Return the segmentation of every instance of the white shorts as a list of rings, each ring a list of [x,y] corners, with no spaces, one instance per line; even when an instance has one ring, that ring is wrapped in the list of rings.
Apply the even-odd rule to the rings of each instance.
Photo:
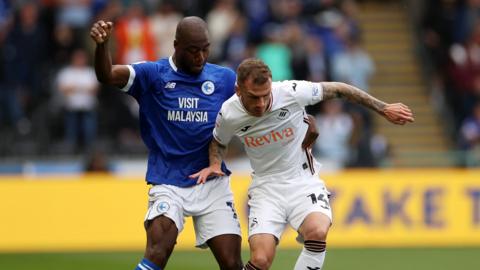
[[[255,179],[253,184],[249,191],[249,237],[256,234],[267,233],[275,236],[279,240],[287,224],[290,224],[297,231],[308,214],[315,212],[319,212],[325,215],[332,221],[332,214],[329,202],[329,193],[326,188],[324,182],[318,178],[318,175],[312,175],[307,170],[295,177],[283,179],[277,176],[271,177],[263,177],[260,179]],[[299,235],[296,241],[303,242],[303,238]]]
[[[196,246],[202,248],[207,248],[206,241],[216,236],[226,234],[236,234],[241,236],[240,226],[237,214],[234,207],[233,196],[230,187],[230,180],[228,176],[223,176],[208,181],[204,184],[185,188],[169,185],[155,185],[150,188],[149,195],[148,210],[145,217],[145,221],[151,220],[159,216],[163,215],[173,220],[180,233],[183,229],[185,218],[192,215],[196,237]]]

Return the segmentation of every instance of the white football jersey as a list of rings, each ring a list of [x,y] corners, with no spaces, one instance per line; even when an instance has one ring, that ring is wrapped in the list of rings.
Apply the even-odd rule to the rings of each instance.
[[[323,90],[321,84],[307,81],[284,81],[272,83],[272,100],[266,113],[261,117],[252,116],[246,111],[239,97],[235,95],[225,101],[217,117],[213,135],[220,144],[227,145],[233,136],[238,136],[243,144],[250,161],[254,176],[261,177],[279,173],[289,175],[298,171],[309,169],[314,175],[315,165],[311,153],[306,152],[302,149],[301,145],[306,133],[308,126],[304,119],[306,117],[305,106],[315,104],[321,101],[323,97]]]

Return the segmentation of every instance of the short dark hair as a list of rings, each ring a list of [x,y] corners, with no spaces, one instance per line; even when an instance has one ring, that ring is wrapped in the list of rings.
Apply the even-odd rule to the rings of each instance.
[[[246,80],[251,78],[253,83],[257,85],[263,84],[273,77],[269,68],[262,60],[254,58],[249,58],[244,60],[243,60],[237,69],[237,83],[239,86],[243,86]]]

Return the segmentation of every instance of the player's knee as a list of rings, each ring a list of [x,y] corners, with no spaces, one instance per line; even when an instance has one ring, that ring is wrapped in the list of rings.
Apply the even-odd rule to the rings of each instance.
[[[264,270],[269,269],[272,263],[273,258],[269,258],[263,254],[252,254],[252,256],[250,260],[250,262],[258,268]]]
[[[321,226],[316,226],[305,230],[303,237],[307,240],[314,240],[325,241],[327,237],[328,232],[328,228],[325,228]]]
[[[243,264],[241,260],[241,258],[237,258],[231,257],[233,258],[228,258],[223,261],[220,266],[220,269],[223,270],[239,270],[243,268]]]
[[[167,261],[169,256],[172,252],[173,250],[173,246],[171,247],[167,247],[159,245],[153,245],[147,247],[145,257],[158,265],[165,265]]]

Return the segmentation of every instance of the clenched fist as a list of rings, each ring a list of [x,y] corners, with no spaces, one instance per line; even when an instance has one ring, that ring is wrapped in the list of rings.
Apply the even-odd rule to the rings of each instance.
[[[401,103],[395,103],[393,104],[387,104],[383,109],[384,117],[391,122],[395,124],[402,125],[403,125],[409,122],[414,122],[413,114],[409,107]]]
[[[112,29],[113,29],[113,23],[111,22],[106,22],[102,20],[97,21],[99,22],[94,23],[94,24],[91,29],[90,34],[91,38],[98,44],[102,44],[107,41],[110,38]]]

